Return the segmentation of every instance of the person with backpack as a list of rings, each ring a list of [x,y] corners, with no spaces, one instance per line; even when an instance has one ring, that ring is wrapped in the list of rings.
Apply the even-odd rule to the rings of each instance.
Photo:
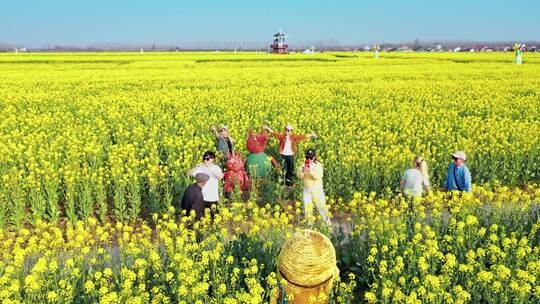
[[[453,162],[449,165],[447,173],[446,182],[445,180],[444,190],[450,191],[455,190],[462,192],[472,192],[472,182],[471,175],[469,170],[465,164],[466,158],[465,152],[461,151],[457,151],[452,154]]]

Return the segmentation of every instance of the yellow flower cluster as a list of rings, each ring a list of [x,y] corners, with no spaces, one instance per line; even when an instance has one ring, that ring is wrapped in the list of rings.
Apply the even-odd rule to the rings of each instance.
[[[292,122],[297,133],[317,132],[318,137],[300,145],[299,154],[308,146],[314,146],[325,168],[325,193],[334,198],[343,197],[347,202],[355,191],[380,193],[397,188],[401,174],[410,165],[413,154],[422,154],[429,164],[434,188],[440,187],[445,176],[450,152],[459,149],[467,152],[474,183],[479,184],[500,182],[510,186],[539,181],[540,167],[540,106],[538,78],[540,55],[527,54],[528,65],[511,65],[512,55],[504,53],[480,54],[383,54],[375,62],[368,54],[354,57],[346,53],[307,55],[273,56],[249,53],[238,54],[184,53],[102,53],[22,54],[0,54],[0,201],[9,207],[0,209],[0,227],[10,223],[19,226],[45,219],[54,222],[65,216],[73,223],[97,214],[102,221],[110,215],[122,220],[166,210],[172,200],[190,181],[184,172],[198,161],[203,150],[214,149],[214,139],[209,124],[227,124],[240,152],[247,153],[244,144],[249,128],[257,129],[264,123],[278,130]],[[268,151],[271,156],[278,157],[276,141],[271,140]]]
[[[370,303],[464,303],[481,301],[507,303],[534,303],[540,301],[540,220],[538,216],[540,209],[539,186],[530,186],[523,189],[510,189],[502,187],[493,192],[481,187],[475,187],[475,196],[435,192],[420,200],[403,197],[379,198],[357,194],[350,204],[348,213],[356,213],[348,222],[348,228],[351,232],[348,243],[340,247],[343,266],[368,276],[363,283],[369,288],[362,298]]]
[[[243,303],[261,303],[269,301],[270,295],[279,288],[276,272],[277,255],[286,237],[307,224],[306,220],[298,222],[293,214],[285,213],[269,206],[259,207],[252,202],[224,208],[212,221],[209,213],[200,221],[194,223],[194,217],[177,218],[170,213],[155,216],[152,226],[143,221],[137,221],[130,224],[119,222],[102,225],[94,218],[72,224],[67,221],[64,228],[39,220],[33,229],[23,228],[17,231],[0,230],[0,245],[2,249],[0,263],[0,302],[5,303],[31,302],[36,303]],[[344,297],[351,294],[354,282],[340,284],[336,289]]]
[[[52,224],[38,220],[34,229],[0,230],[0,302],[8,303],[266,303],[281,290],[276,263],[279,251],[286,239],[299,229],[311,227],[328,235],[336,248],[341,277],[336,278],[329,303],[356,303],[364,300],[370,303],[458,303],[479,302],[532,303],[540,301],[540,187],[532,185],[525,188],[510,189],[503,186],[492,191],[475,186],[474,196],[435,192],[423,199],[411,200],[400,195],[386,198],[356,193],[351,201],[333,212],[334,229],[329,229],[318,216],[314,224],[295,213],[268,205],[261,207],[254,203],[235,203],[228,207],[222,207],[212,221],[209,211],[198,223],[192,217],[175,218],[172,208],[162,215],[154,215],[151,224],[144,221],[107,223],[102,225],[94,218],[72,224]]]

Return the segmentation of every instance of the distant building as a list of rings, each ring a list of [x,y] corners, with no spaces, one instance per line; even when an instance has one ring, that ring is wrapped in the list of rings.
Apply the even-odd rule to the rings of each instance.
[[[401,46],[396,49],[396,51],[407,52],[411,52],[413,51],[410,47],[406,45],[403,45]]]
[[[280,29],[278,33],[274,34],[274,38],[273,42],[270,47],[272,48],[272,53],[279,54],[287,54],[288,52],[288,45],[285,40],[286,36]]]
[[[494,50],[492,49],[491,48],[487,46],[483,46],[480,50],[482,52],[491,52]]]

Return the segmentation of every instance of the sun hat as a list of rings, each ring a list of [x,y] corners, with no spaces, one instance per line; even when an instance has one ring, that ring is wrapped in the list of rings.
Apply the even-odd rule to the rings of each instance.
[[[292,130],[293,130],[293,128],[292,124],[287,124],[285,128],[285,129]]]
[[[198,173],[195,175],[195,179],[197,183],[201,183],[206,182],[209,180],[210,176],[208,174],[202,173]]]
[[[309,298],[317,298],[322,295],[327,297],[332,288],[334,278],[339,277],[339,270],[337,267],[336,254],[332,242],[324,235],[316,231],[306,229],[297,232],[288,240],[284,244],[278,257],[277,266],[278,277],[286,281],[283,287],[287,295],[293,295],[292,303],[311,303]],[[326,301],[318,301],[314,303],[326,303]]]
[[[464,151],[457,151],[453,153],[452,156],[456,158],[466,160],[466,155]]]
[[[228,130],[228,127],[226,125],[222,125],[220,128],[220,131],[227,130]]]

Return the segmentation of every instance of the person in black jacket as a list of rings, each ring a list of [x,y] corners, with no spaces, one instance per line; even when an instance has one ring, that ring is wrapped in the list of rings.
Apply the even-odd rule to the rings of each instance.
[[[196,182],[188,186],[185,191],[182,198],[181,203],[181,210],[186,210],[186,215],[190,216],[189,215],[192,210],[195,211],[196,216],[196,220],[198,220],[204,216],[205,204],[204,197],[203,199],[202,189],[210,177],[204,173],[196,173],[195,178]]]

